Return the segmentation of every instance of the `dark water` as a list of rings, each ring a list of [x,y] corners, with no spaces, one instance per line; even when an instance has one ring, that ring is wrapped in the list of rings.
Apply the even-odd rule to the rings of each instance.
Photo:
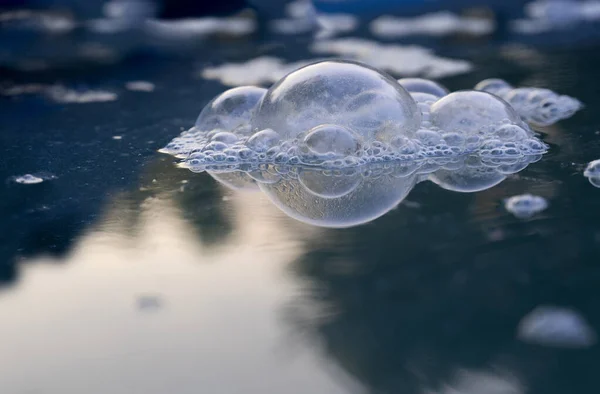
[[[563,306],[578,311],[595,330],[600,330],[600,211],[599,192],[581,175],[587,162],[600,157],[598,138],[600,120],[597,78],[600,60],[596,46],[535,46],[494,41],[430,43],[442,54],[472,60],[475,71],[441,81],[452,90],[468,88],[485,77],[502,77],[514,84],[544,87],[579,98],[587,107],[573,117],[541,131],[552,150],[539,161],[493,188],[477,193],[453,193],[426,182],[417,185],[401,205],[372,222],[348,229],[325,229],[304,224],[285,215],[259,192],[230,190],[207,175],[176,168],[172,158],[155,152],[183,129],[190,126],[204,104],[225,87],[193,76],[201,65],[273,51],[291,61],[301,58],[300,43],[277,44],[248,42],[226,52],[207,48],[194,59],[137,58],[120,65],[82,71],[29,74],[4,73],[3,80],[18,83],[62,81],[74,85],[117,89],[120,97],[115,102],[60,105],[34,95],[0,99],[0,180],[0,249],[0,393],[123,393],[447,393],[486,394],[523,393],[558,394],[593,393],[600,391],[598,348],[564,349],[522,343],[515,337],[519,320],[539,305]],[[546,197],[550,208],[528,220],[518,220],[503,209],[503,198],[527,192]],[[57,177],[34,185],[15,184],[12,176],[43,172]],[[126,80],[152,80],[157,89],[150,93],[124,91]]]

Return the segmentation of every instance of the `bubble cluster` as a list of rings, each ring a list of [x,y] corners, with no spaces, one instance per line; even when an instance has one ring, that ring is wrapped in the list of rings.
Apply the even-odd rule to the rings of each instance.
[[[520,171],[535,158],[528,156],[502,164],[498,160],[486,161],[478,156],[471,155],[463,157],[403,162],[387,162],[337,168],[320,168],[302,165],[272,164],[263,163],[248,167],[244,170],[234,170],[217,166],[209,168],[207,172],[220,183],[231,189],[260,190],[270,199],[273,204],[294,219],[317,226],[334,228],[355,226],[376,219],[395,207],[406,197],[418,182],[430,181],[444,189],[464,193],[481,191],[493,187],[505,179],[508,173]]]
[[[548,89],[525,87],[515,88],[502,79],[487,79],[479,83],[475,86],[475,90],[491,93],[503,99],[510,104],[524,121],[541,126],[545,126],[553,124],[562,119],[568,118],[583,107],[582,103],[578,100],[572,97],[563,95],[559,95]]]
[[[197,172],[222,168],[230,171],[259,169],[261,165],[298,165],[326,168],[343,168],[376,163],[415,163],[415,167],[443,167],[447,160],[459,160],[467,156],[477,156],[478,160],[494,167],[498,174],[512,174],[537,159],[548,149],[523,120],[521,101],[507,102],[487,90],[499,91],[509,86],[501,80],[487,80],[478,85],[481,89],[451,92],[436,82],[415,78],[396,80],[368,66],[352,61],[324,61],[309,65],[288,74],[268,89],[250,86],[231,89],[216,97],[204,108],[194,126],[174,139],[161,151],[183,159],[183,166]]]
[[[589,162],[583,174],[589,181],[593,186],[600,188],[600,159]]]
[[[547,201],[542,197],[529,194],[522,194],[524,195],[519,195],[508,198],[505,202],[505,207],[507,211],[511,213],[516,217],[522,219],[529,218],[549,207]]]

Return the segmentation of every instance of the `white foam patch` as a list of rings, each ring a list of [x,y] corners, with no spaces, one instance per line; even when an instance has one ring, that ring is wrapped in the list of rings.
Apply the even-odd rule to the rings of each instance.
[[[333,54],[357,60],[399,76],[422,76],[430,78],[438,78],[465,73],[471,71],[473,67],[469,61],[438,57],[429,49],[417,46],[385,45],[370,40],[354,38],[341,38],[343,39],[328,40],[315,42],[310,49],[314,52],[321,54]]]
[[[41,183],[45,180],[43,178],[30,174],[24,174],[26,175],[17,176],[13,178],[14,182],[22,184],[36,184]]]
[[[282,34],[299,34],[312,32],[316,32],[316,36],[319,38],[331,37],[338,34],[348,33],[356,29],[359,25],[359,21],[355,16],[347,14],[336,14],[318,13],[310,0],[297,0],[290,3],[286,6],[286,10],[287,18],[275,20],[271,24],[272,31]]]
[[[522,341],[538,345],[565,348],[585,348],[596,344],[596,335],[594,331],[580,314],[573,310],[565,308],[553,306],[540,306],[531,312],[520,321],[518,328],[518,338]]]
[[[380,17],[371,22],[370,27],[371,32],[375,35],[384,38],[395,38],[416,35],[442,36],[459,33],[474,35],[485,35],[494,31],[495,25],[493,21],[479,18],[467,17],[462,17],[447,11],[442,11],[413,18],[403,18],[386,15]]]
[[[61,86],[53,86],[46,91],[46,93],[50,99],[58,103],[69,104],[80,104],[100,102],[108,102],[117,100],[118,97],[116,93],[102,90],[92,90],[80,91],[74,90]]]
[[[190,38],[200,38],[220,34],[235,36],[244,36],[253,33],[256,29],[256,23],[253,19],[246,17],[240,17],[220,18],[209,17],[205,18],[193,18],[169,21],[159,20],[149,20],[145,22],[145,31],[152,35],[157,35],[164,38],[177,38],[181,39]]]
[[[126,89],[133,91],[146,92],[150,92],[154,91],[155,87],[155,86],[152,82],[144,81],[130,81],[125,84]]]
[[[519,218],[529,218],[549,207],[547,201],[542,197],[529,194],[522,194],[524,195],[519,195],[508,198],[505,202],[505,209],[516,217]]]
[[[202,78],[214,80],[218,80],[223,84],[227,86],[260,85],[272,84],[280,79],[287,74],[316,60],[308,60],[290,63],[286,63],[280,59],[275,57],[263,56],[241,63],[226,63],[222,65],[214,67],[208,67],[202,70],[200,74]]]
[[[511,25],[513,31],[523,34],[537,34],[550,31],[573,28],[583,22],[595,22],[600,21],[600,1],[596,0],[579,1],[561,0],[539,0],[527,4],[525,8],[525,12],[528,18],[513,21]]]
[[[519,114],[522,119],[529,123],[543,126],[547,126],[555,123],[560,120],[571,117],[576,112],[583,108],[583,104],[578,100],[572,97],[564,95],[560,95],[548,89],[527,87],[522,87],[516,88],[505,81],[500,79],[487,79],[477,84],[474,89],[491,93],[501,98],[509,103]]]
[[[0,23],[16,27],[20,29],[27,29],[50,34],[63,34],[71,32],[77,25],[76,21],[69,15],[62,13],[41,11],[19,10],[17,11],[11,11],[0,13]]]
[[[30,94],[37,94],[42,93],[48,89],[50,85],[40,84],[24,84],[22,85],[14,85],[6,87],[0,87],[0,94],[4,96],[16,96]]]

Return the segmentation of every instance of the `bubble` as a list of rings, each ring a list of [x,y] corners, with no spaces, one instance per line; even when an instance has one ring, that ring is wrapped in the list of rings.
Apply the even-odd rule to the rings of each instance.
[[[522,219],[531,217],[547,208],[548,204],[546,200],[542,197],[529,194],[522,194],[524,195],[519,195],[508,198],[505,202],[505,209],[516,217]]]
[[[423,103],[431,105],[432,104],[440,98],[430,94],[417,92],[414,93],[410,92],[411,96],[416,103],[418,104]]]
[[[219,172],[207,171],[207,173],[221,184],[231,189],[236,190],[259,190],[255,180],[251,178],[248,174],[240,171],[224,172]]]
[[[566,308],[553,306],[539,306],[523,318],[518,325],[518,331],[517,335],[520,340],[534,344],[562,348],[585,348],[596,344],[596,335],[594,331],[583,317],[578,313],[572,310]]]
[[[337,155],[345,156],[355,154],[361,147],[358,136],[349,130],[341,126],[333,125],[323,125],[313,128],[304,138],[304,142],[310,151],[320,155],[330,153]]]
[[[328,182],[324,182],[323,172],[311,169],[300,170],[298,177],[298,181],[311,193],[316,196],[328,199],[337,198],[341,197],[349,193],[357,187],[362,180],[358,174],[351,176],[331,176],[326,178]]]
[[[233,133],[229,132],[218,132],[211,136],[211,141],[216,141],[221,142],[227,144],[233,144],[238,141],[238,137]]]
[[[279,134],[274,131],[270,129],[266,129],[256,133],[246,141],[246,146],[256,152],[265,152],[271,148],[279,143],[281,138]]]
[[[516,142],[530,137],[532,133],[529,133],[524,129],[518,126],[510,124],[506,124],[508,125],[503,125],[496,129],[494,133],[494,137],[504,141],[511,141]]]
[[[451,191],[467,193],[476,192],[488,189],[501,183],[507,177],[495,169],[485,166],[478,158],[472,158],[473,162],[469,162],[469,157],[462,167],[455,169],[441,169],[436,171],[429,175],[428,179],[442,188]]]
[[[516,124],[520,122],[520,118],[507,103],[493,95],[485,92],[475,91],[459,91],[448,95],[440,99],[432,105],[430,114],[432,124],[447,132],[455,132],[467,136],[476,134],[484,127],[500,123],[506,120],[512,123]]]
[[[442,136],[438,133],[434,131],[426,129],[422,129],[417,132],[415,136],[420,143],[427,146],[434,146],[440,144],[442,141]]]
[[[511,89],[512,87],[511,85],[502,79],[493,78],[491,79],[487,79],[480,82],[476,85],[474,89],[491,93],[497,92],[503,89]]]
[[[427,79],[415,78],[403,78],[398,80],[399,84],[410,93],[423,93],[427,94],[440,98],[448,94],[450,92],[443,86],[433,81]]]
[[[320,125],[331,124],[343,127],[359,135],[367,142],[375,140],[389,141],[393,137],[400,134],[409,135],[415,132],[421,123],[420,113],[411,97],[396,81],[372,68],[358,63],[345,61],[326,61],[307,66],[289,74],[269,89],[259,106],[252,121],[253,129],[270,128],[277,131],[285,139],[295,138]],[[379,121],[373,124],[373,128],[353,128],[353,119],[367,115]],[[297,114],[314,112],[314,115],[299,118]]]
[[[505,81],[498,79],[490,79],[479,82],[474,89],[484,91],[494,94],[507,101],[524,121],[541,126],[547,126],[569,117],[583,107],[582,103],[578,100],[569,96],[559,95],[548,89],[526,87],[514,88]]]
[[[596,187],[600,187],[600,159],[592,161],[587,165],[587,166],[583,174],[589,181],[592,185]]]
[[[196,121],[195,125],[198,130],[205,132],[209,132],[216,129],[228,131],[232,131],[239,127],[249,123],[255,108],[266,93],[266,89],[252,86],[244,86],[236,88],[229,89],[216,97],[204,107]]]
[[[390,175],[370,176],[362,176],[358,173],[342,175],[336,175],[320,170],[313,169],[308,173],[300,174],[298,179],[286,178],[271,184],[259,183],[260,188],[273,204],[289,216],[299,221],[320,227],[335,228],[344,228],[359,225],[373,220],[383,215],[400,203],[412,189],[416,182],[416,177],[413,175],[397,178]],[[377,172],[371,165],[364,170],[373,169],[372,173]]]

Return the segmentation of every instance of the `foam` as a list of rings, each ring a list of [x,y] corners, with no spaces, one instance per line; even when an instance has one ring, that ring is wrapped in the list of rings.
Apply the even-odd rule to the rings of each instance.
[[[201,38],[219,34],[226,34],[232,36],[245,36],[253,33],[256,29],[256,22],[251,19],[243,17],[215,18],[209,16],[204,18],[192,18],[170,21],[150,19],[144,22],[144,28],[145,32],[151,35],[157,35],[163,38],[185,39],[186,38]]]
[[[525,12],[528,18],[516,20],[511,24],[513,30],[518,33],[525,34],[537,34],[555,30],[562,30],[572,28],[583,22],[595,22],[600,20],[600,1],[596,0],[579,1],[561,0],[539,0],[527,4],[525,8]]]
[[[418,46],[384,45],[371,40],[352,38],[344,38],[340,39],[316,41],[311,47],[311,51],[320,54],[333,54],[362,62],[397,75],[414,76],[422,76],[430,78],[438,78],[461,74],[471,71],[473,66],[470,62],[463,60],[450,59],[436,56],[430,49]]]
[[[69,89],[60,85],[56,85],[48,89],[46,93],[50,99],[58,103],[69,104],[79,104],[101,102],[108,102],[117,100],[118,97],[116,93],[102,90],[90,90],[80,91]]]
[[[131,91],[146,92],[150,92],[154,91],[155,87],[155,86],[152,82],[144,81],[130,81],[125,84],[126,89]]]
[[[593,345],[596,341],[596,334],[583,317],[578,313],[572,310],[566,308],[553,306],[540,306],[531,312],[520,321],[518,329],[518,338],[523,341],[538,345],[565,348],[585,348]]]
[[[542,211],[548,207],[548,202],[542,197],[529,194],[523,194],[508,198],[505,202],[505,209],[516,217],[522,219],[529,218]]]
[[[172,141],[160,151],[183,158],[182,165],[196,171],[219,168],[257,170],[262,164],[299,165],[338,168],[385,162],[415,162],[441,161],[475,155],[482,161],[497,167],[499,174],[510,174],[539,159],[548,148],[520,118],[513,107],[490,93],[479,91],[461,91],[447,94],[446,88],[432,81],[415,79],[396,81],[368,66],[348,61],[324,61],[307,66],[284,77],[269,89],[248,86],[231,89],[216,97],[203,110],[194,126]],[[408,92],[401,84],[416,91]]]
[[[14,182],[22,184],[36,184],[41,183],[45,180],[43,178],[30,174],[26,174],[21,176],[17,176],[13,178]]]
[[[297,0],[289,3],[286,7],[287,18],[274,20],[271,24],[271,29],[277,33],[284,34],[299,34],[315,32],[318,38],[331,37],[338,34],[348,33],[358,28],[359,22],[355,16],[348,14],[332,14],[318,13],[310,0]]]
[[[552,91],[547,89],[526,87],[516,88],[501,79],[487,79],[477,84],[474,89],[491,93],[505,100],[514,108],[524,121],[541,126],[545,126],[553,124],[560,120],[570,117],[576,112],[583,108],[583,104],[578,100],[572,97],[564,95],[560,95]]]
[[[462,17],[447,11],[442,11],[434,13],[428,14],[413,18],[403,18],[386,15],[380,17],[371,22],[370,27],[371,32],[376,36],[383,38],[395,38],[416,35],[442,36],[459,33],[474,35],[485,35],[493,32],[495,28],[493,21],[479,18],[466,17]]]
[[[271,84],[277,81],[287,74],[306,65],[314,62],[316,60],[308,60],[290,63],[286,63],[282,60],[278,58],[269,56],[263,56],[241,63],[227,63],[214,67],[207,67],[201,71],[200,77],[211,80],[218,80],[223,84],[227,86],[260,85],[267,84]]]

